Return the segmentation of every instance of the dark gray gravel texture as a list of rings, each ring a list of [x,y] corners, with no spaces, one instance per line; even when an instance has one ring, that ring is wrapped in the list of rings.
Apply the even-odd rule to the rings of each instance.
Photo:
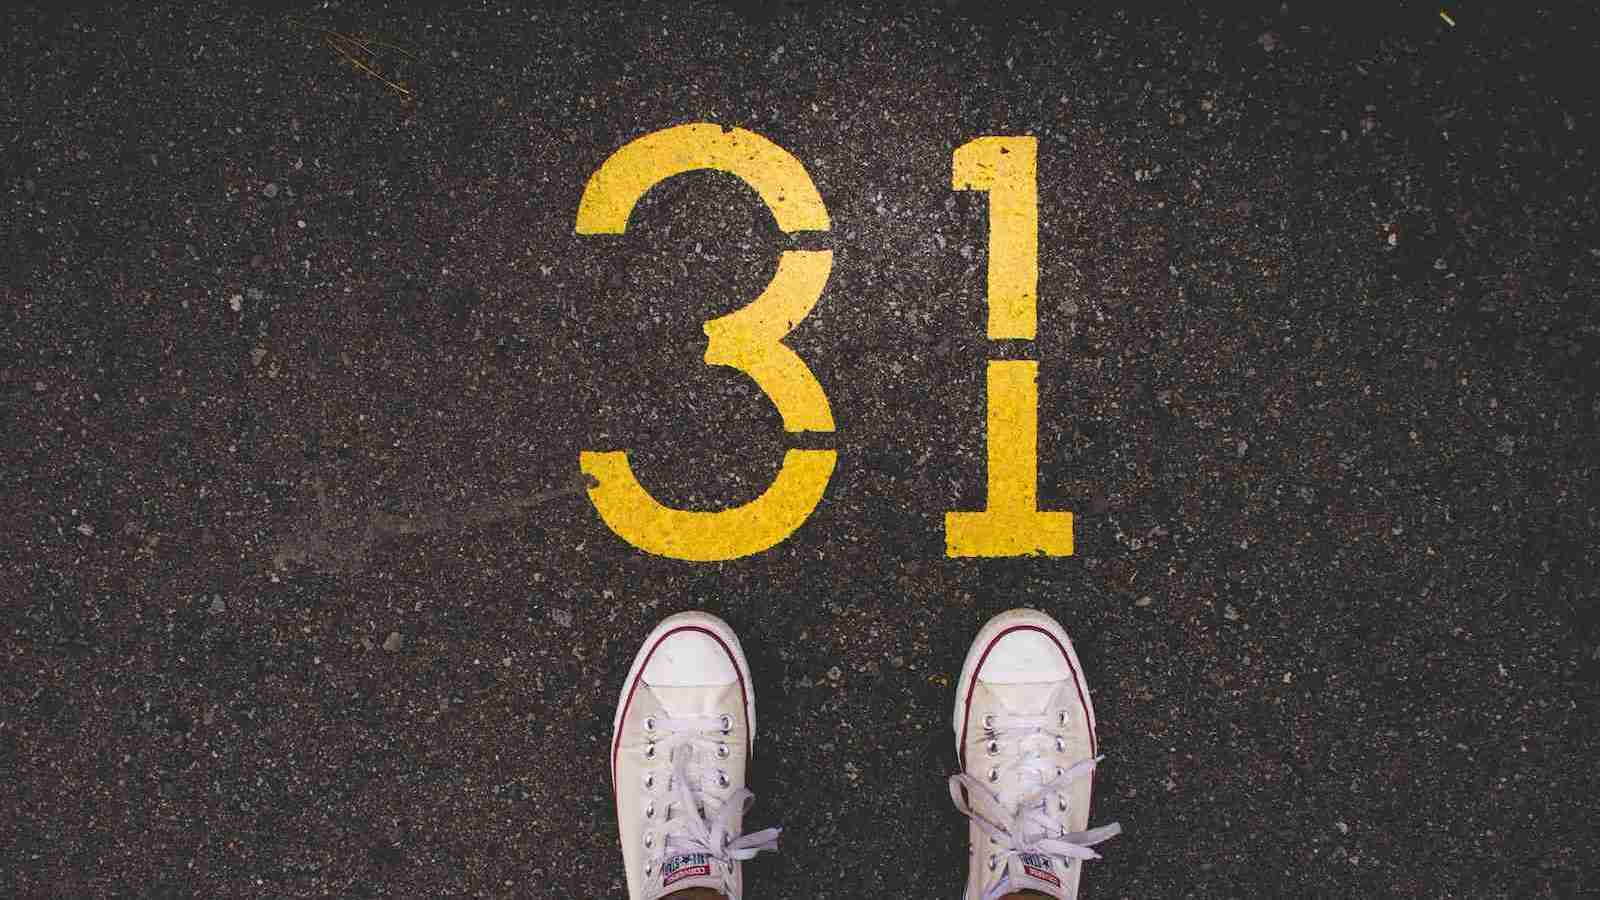
[[[978,626],[1019,604],[1050,610],[1073,634],[1095,696],[1104,751],[1091,821],[1125,826],[1087,873],[1083,897],[1595,897],[1599,662],[1596,186],[1593,4],[1452,6],[1453,29],[1424,4],[1258,3],[1201,8],[638,4],[237,6],[211,1],[1,12],[4,273],[0,309],[3,708],[0,741],[0,894],[10,897],[621,897],[622,883],[606,756],[617,689],[640,640],[667,613],[705,607],[739,630],[757,676],[759,725],[750,827],[785,826],[781,850],[746,864],[750,898],[954,898],[964,877],[966,829],[950,802],[952,680]],[[837,446],[840,464],[816,514],[786,543],[747,560],[701,565],[646,556],[615,538],[577,488],[579,450],[632,447],[641,479],[665,502],[716,508],[759,494],[788,446]],[[834,218],[827,235],[782,236],[750,190],[721,174],[687,174],[650,192],[623,238],[575,236],[576,201],[591,171],[629,139],[694,120],[742,126],[772,138],[803,161]],[[983,503],[985,359],[1041,359],[1040,501],[1077,515],[1073,557],[948,560],[942,515]],[[787,246],[833,247],[837,261],[823,301],[790,339],[829,392],[838,433],[792,438],[748,378],[702,365],[702,323],[755,297]],[[985,197],[950,190],[951,151],[980,134],[1035,134],[1040,141],[1040,338],[1032,345],[984,338]],[[283,19],[290,11],[325,27],[382,32],[413,51],[410,104]]]

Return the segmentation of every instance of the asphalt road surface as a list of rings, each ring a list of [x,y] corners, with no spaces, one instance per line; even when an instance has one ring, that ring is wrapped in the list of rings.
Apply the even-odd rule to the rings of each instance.
[[[621,897],[624,892],[606,755],[617,688],[641,639],[666,614],[703,607],[734,625],[755,669],[759,725],[748,827],[783,826],[781,849],[745,864],[750,898],[953,898],[964,879],[966,823],[950,804],[952,686],[970,639],[991,614],[1019,605],[1049,610],[1073,636],[1095,699],[1102,750],[1091,822],[1124,824],[1085,876],[1086,897],[1595,897],[1599,658],[1596,133],[1594,7],[1292,3],[1215,11],[947,4],[429,6],[158,4],[1,13],[4,265],[0,288],[1,557],[0,892],[9,897]],[[787,251],[828,259],[823,287],[788,284],[734,326],[734,366],[706,364],[708,322],[760,301]],[[694,137],[619,161],[624,234],[579,229],[580,202],[614,153],[656,134]],[[624,451],[631,475],[586,478],[582,454]],[[1001,510],[957,541],[947,513]],[[982,182],[957,190],[959,149]]]

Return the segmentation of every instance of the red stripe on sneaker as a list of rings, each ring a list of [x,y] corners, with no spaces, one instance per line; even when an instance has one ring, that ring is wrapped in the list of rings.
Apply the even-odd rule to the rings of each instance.
[[[1074,685],[1079,697],[1085,719],[1089,724],[1091,747],[1091,757],[1095,755],[1097,744],[1093,720],[1090,715],[1080,675],[1071,656],[1053,633],[1041,627],[1023,624],[1007,628],[994,637],[985,648],[973,672],[973,677],[965,698],[961,740],[960,765],[962,772],[966,770],[967,733],[970,722],[970,707],[979,673],[990,652],[1003,637],[1017,630],[1033,630],[1045,635],[1058,647],[1072,672]]]
[[[742,709],[749,710],[748,696],[744,679],[738,663],[738,658],[720,636],[706,627],[698,625],[685,625],[666,632],[652,646],[639,666],[638,673],[630,687],[618,725],[627,720],[627,712],[653,654],[666,639],[682,631],[697,631],[712,637],[728,656],[733,665],[740,688]],[[614,737],[611,764],[614,806],[617,795],[616,770],[623,730],[619,727]],[[751,729],[747,720],[746,735],[747,744],[745,758],[747,762],[751,757]]]

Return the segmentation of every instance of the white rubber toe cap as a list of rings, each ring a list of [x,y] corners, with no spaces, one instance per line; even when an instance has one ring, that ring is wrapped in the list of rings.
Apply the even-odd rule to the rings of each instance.
[[[1012,631],[998,640],[977,674],[978,680],[993,684],[1032,684],[1061,681],[1072,677],[1071,670],[1060,646],[1046,634],[1030,629]]]
[[[684,630],[673,634],[656,649],[642,673],[642,679],[648,685],[662,687],[712,686],[729,685],[739,680],[737,670],[729,651],[710,635],[700,631]]]

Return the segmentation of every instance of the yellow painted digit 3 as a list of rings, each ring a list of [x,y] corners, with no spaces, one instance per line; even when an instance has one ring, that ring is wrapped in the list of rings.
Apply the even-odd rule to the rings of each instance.
[[[1073,552],[1072,513],[1037,509],[1038,362],[1027,360],[989,360],[987,374],[987,505],[983,511],[946,513],[947,557],[990,557],[1024,555],[1070,556]],[[991,339],[1035,339],[1037,321],[1037,138],[988,136],[958,147],[953,156],[953,189],[989,192],[988,335]]]
[[[625,451],[581,451],[580,468],[598,483],[587,492],[604,522],[622,539],[648,553],[690,561],[722,561],[761,552],[784,540],[806,520],[821,499],[836,463],[836,451],[789,449],[774,482],[756,499],[737,507],[712,511],[674,509],[657,502],[636,479]],[[577,234],[623,234],[636,202],[654,185],[672,176],[701,169],[724,171],[741,178],[760,195],[783,232],[829,230],[829,215],[803,164],[785,150],[753,132],[710,124],[687,124],[650,133],[621,147],[591,176],[581,197],[576,222]],[[773,279],[755,302],[703,325],[709,341],[704,358],[706,364],[728,366],[748,374],[774,403],[788,432],[835,430],[830,406],[819,382],[797,354],[780,342],[817,304],[831,270],[832,251],[789,251],[782,253]]]

